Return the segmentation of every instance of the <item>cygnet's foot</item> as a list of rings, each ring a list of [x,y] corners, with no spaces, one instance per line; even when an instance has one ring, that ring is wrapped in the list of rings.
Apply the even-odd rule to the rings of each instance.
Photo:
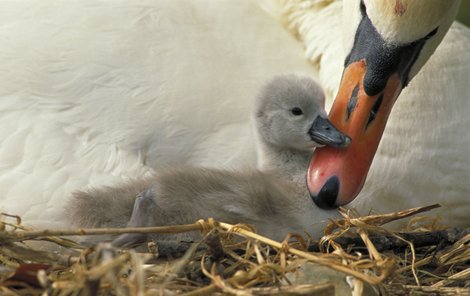
[[[128,224],[126,225],[129,227],[143,227],[154,226],[153,216],[155,213],[155,209],[157,206],[155,202],[155,195],[152,189],[148,189],[140,193],[136,198],[134,205],[132,214]],[[144,243],[147,239],[148,234],[138,233],[129,233],[121,235],[115,239],[112,243],[114,246],[124,248],[130,248],[139,244]]]

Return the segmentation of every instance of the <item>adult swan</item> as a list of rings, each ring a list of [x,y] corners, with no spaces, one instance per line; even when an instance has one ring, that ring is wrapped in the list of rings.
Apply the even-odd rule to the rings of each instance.
[[[343,29],[345,50],[343,74],[337,95],[330,112],[331,119],[341,130],[352,137],[352,145],[346,149],[323,148],[316,151],[309,167],[308,188],[317,205],[326,209],[348,204],[359,194],[351,205],[364,210],[371,209],[386,211],[438,202],[445,206],[441,213],[445,221],[468,226],[470,221],[467,213],[470,209],[470,132],[470,117],[466,115],[470,110],[470,89],[468,78],[470,71],[469,30],[461,25],[455,24],[445,39],[461,1],[434,0],[430,1],[411,0],[381,1],[343,1]],[[328,51],[337,52],[332,39],[339,35],[329,30],[324,20],[338,14],[341,3],[329,1],[318,1],[309,3],[286,4],[282,16],[288,24],[305,41],[309,55],[320,67],[320,71],[331,72],[334,63]],[[328,86],[329,75],[323,75],[324,81]],[[441,47],[432,55],[443,39]],[[377,157],[372,162],[377,149]]]

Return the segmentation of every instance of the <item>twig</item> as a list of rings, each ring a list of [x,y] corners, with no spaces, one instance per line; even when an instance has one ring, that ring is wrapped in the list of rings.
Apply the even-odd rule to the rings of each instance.
[[[121,266],[124,262],[128,261],[130,257],[130,253],[124,253],[116,257],[101,263],[98,265],[93,267],[85,273],[87,276],[89,280],[95,280],[99,279],[113,268]]]
[[[327,282],[328,283],[323,283],[312,285],[303,285],[289,286],[273,287],[251,288],[251,292],[256,295],[303,295],[324,296],[335,295],[335,287],[333,283]]]
[[[394,293],[390,293],[390,295],[418,295],[416,296],[425,295],[432,295],[451,296],[466,295],[466,296],[470,295],[470,288],[448,287],[440,287],[436,288],[428,286],[421,286],[401,285],[401,289],[397,289]]]
[[[444,280],[442,280],[436,283],[431,286],[433,288],[439,288],[444,286],[456,280],[466,280],[470,279],[470,267],[466,269],[451,276]]]
[[[342,264],[338,264],[337,260],[333,260],[324,256],[320,256],[305,252],[288,246],[286,250],[290,253],[306,259],[310,261],[333,269],[355,277],[373,285],[381,283],[392,271],[393,261],[387,258],[383,261],[383,266],[387,266],[389,268],[384,268],[384,272],[380,276],[372,275],[367,275],[356,270],[351,269]],[[227,223],[219,222],[220,227],[230,232],[238,233],[250,238],[255,239],[278,249],[282,248],[286,249],[286,246],[285,246],[278,242],[239,227]]]
[[[374,225],[378,226],[386,224],[396,220],[406,218],[414,215],[432,210],[441,207],[440,203],[427,206],[412,208],[407,210],[396,212],[386,214],[372,215],[356,218],[351,218],[350,220],[354,225],[367,224]]]
[[[210,295],[217,291],[218,289],[218,288],[215,284],[211,284],[194,290],[192,291],[181,294],[181,296],[201,296]]]
[[[193,258],[200,247],[213,233],[214,232],[208,232],[202,239],[197,242],[193,243],[188,249],[182,258],[174,265],[173,264],[171,271],[167,273],[169,274],[161,285],[160,290],[164,290],[164,289],[172,280],[178,276],[181,276],[181,274],[184,269],[187,265]]]
[[[10,243],[6,242],[1,244],[1,253],[9,257],[14,258],[21,258],[21,260],[26,260],[36,262],[39,258],[42,263],[54,264],[58,264],[64,266],[68,266],[74,260],[73,256],[64,255],[57,253],[50,252],[37,250],[19,245],[15,243]]]
[[[380,235],[371,235],[369,238],[378,251],[394,250],[396,249],[409,247],[409,245],[406,241],[413,243],[414,247],[417,248],[438,245],[436,244],[443,243],[446,245],[451,245],[466,235],[470,233],[470,229],[451,228],[453,229],[444,230],[421,232],[410,232],[406,233],[400,232],[395,235],[390,235],[386,234]],[[365,247],[363,240],[358,235],[353,237],[340,237],[333,240],[340,244],[343,248],[347,248],[349,246],[353,246],[357,248]],[[315,246],[311,245],[308,249],[313,251],[315,250]],[[401,237],[402,239],[395,237],[397,236]]]
[[[11,236],[15,237],[19,240],[27,240],[40,237],[51,236],[93,235],[114,234],[139,233],[161,233],[168,234],[185,232],[192,231],[203,231],[203,226],[199,223],[181,225],[167,226],[145,227],[117,228],[107,228],[85,229],[82,228],[78,229],[47,230],[29,231],[21,231],[9,232]]]

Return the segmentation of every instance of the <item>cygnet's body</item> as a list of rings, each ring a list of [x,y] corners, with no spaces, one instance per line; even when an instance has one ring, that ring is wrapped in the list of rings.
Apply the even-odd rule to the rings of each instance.
[[[340,147],[347,146],[351,140],[331,125],[323,108],[324,98],[320,87],[310,78],[294,75],[277,77],[265,86],[255,101],[253,113],[259,160],[258,169],[248,169],[239,171],[211,169],[196,167],[185,167],[168,169],[158,172],[152,177],[142,180],[131,181],[120,186],[92,189],[75,193],[67,207],[73,223],[81,227],[105,227],[150,226],[192,223],[199,219],[213,218],[230,223],[245,223],[254,225],[260,233],[276,239],[281,239],[289,232],[300,232],[307,231],[317,236],[322,226],[321,222],[332,216],[332,212],[319,209],[311,200],[305,185],[305,176],[308,162],[315,146],[330,145]],[[114,242],[119,245],[129,245],[144,239],[144,235],[123,235]],[[159,236],[160,240],[169,236]],[[191,233],[190,238],[196,238]]]

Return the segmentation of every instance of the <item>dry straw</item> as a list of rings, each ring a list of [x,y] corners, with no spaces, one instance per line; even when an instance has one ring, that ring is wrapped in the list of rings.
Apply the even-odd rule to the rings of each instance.
[[[355,278],[356,294],[363,290],[364,283],[372,285],[385,295],[440,293],[444,295],[451,292],[470,295],[470,235],[468,230],[445,230],[427,229],[423,223],[414,227],[428,235],[439,232],[440,241],[423,246],[416,243],[423,233],[409,232],[405,234],[387,231],[380,225],[432,209],[437,205],[388,214],[360,217],[352,211],[341,210],[344,219],[332,220],[325,229],[325,236],[317,243],[306,241],[300,234],[291,234],[281,243],[258,234],[248,225],[234,225],[211,219],[198,221],[193,224],[138,228],[108,229],[29,230],[22,226],[20,217],[4,214],[0,226],[0,260],[3,266],[0,272],[0,295],[91,295],[102,294],[125,295],[205,295],[216,293],[235,295],[331,295],[335,289],[334,283],[307,284],[297,285],[289,275],[301,272],[299,268],[307,262],[322,265]],[[119,250],[107,244],[86,248],[62,236],[136,233],[171,234],[200,230],[202,239],[195,243],[175,242],[175,248],[168,248],[169,242],[151,242],[143,253]],[[31,242],[39,241],[52,246],[60,246],[59,250],[49,251],[30,246]],[[385,238],[401,247],[386,251],[381,244]],[[312,246],[319,248],[323,252],[309,252]],[[178,257],[177,251],[184,247],[183,255]],[[449,234],[444,242],[442,238],[445,232]],[[33,274],[28,279],[24,274]],[[353,240],[347,244],[343,240]]]

